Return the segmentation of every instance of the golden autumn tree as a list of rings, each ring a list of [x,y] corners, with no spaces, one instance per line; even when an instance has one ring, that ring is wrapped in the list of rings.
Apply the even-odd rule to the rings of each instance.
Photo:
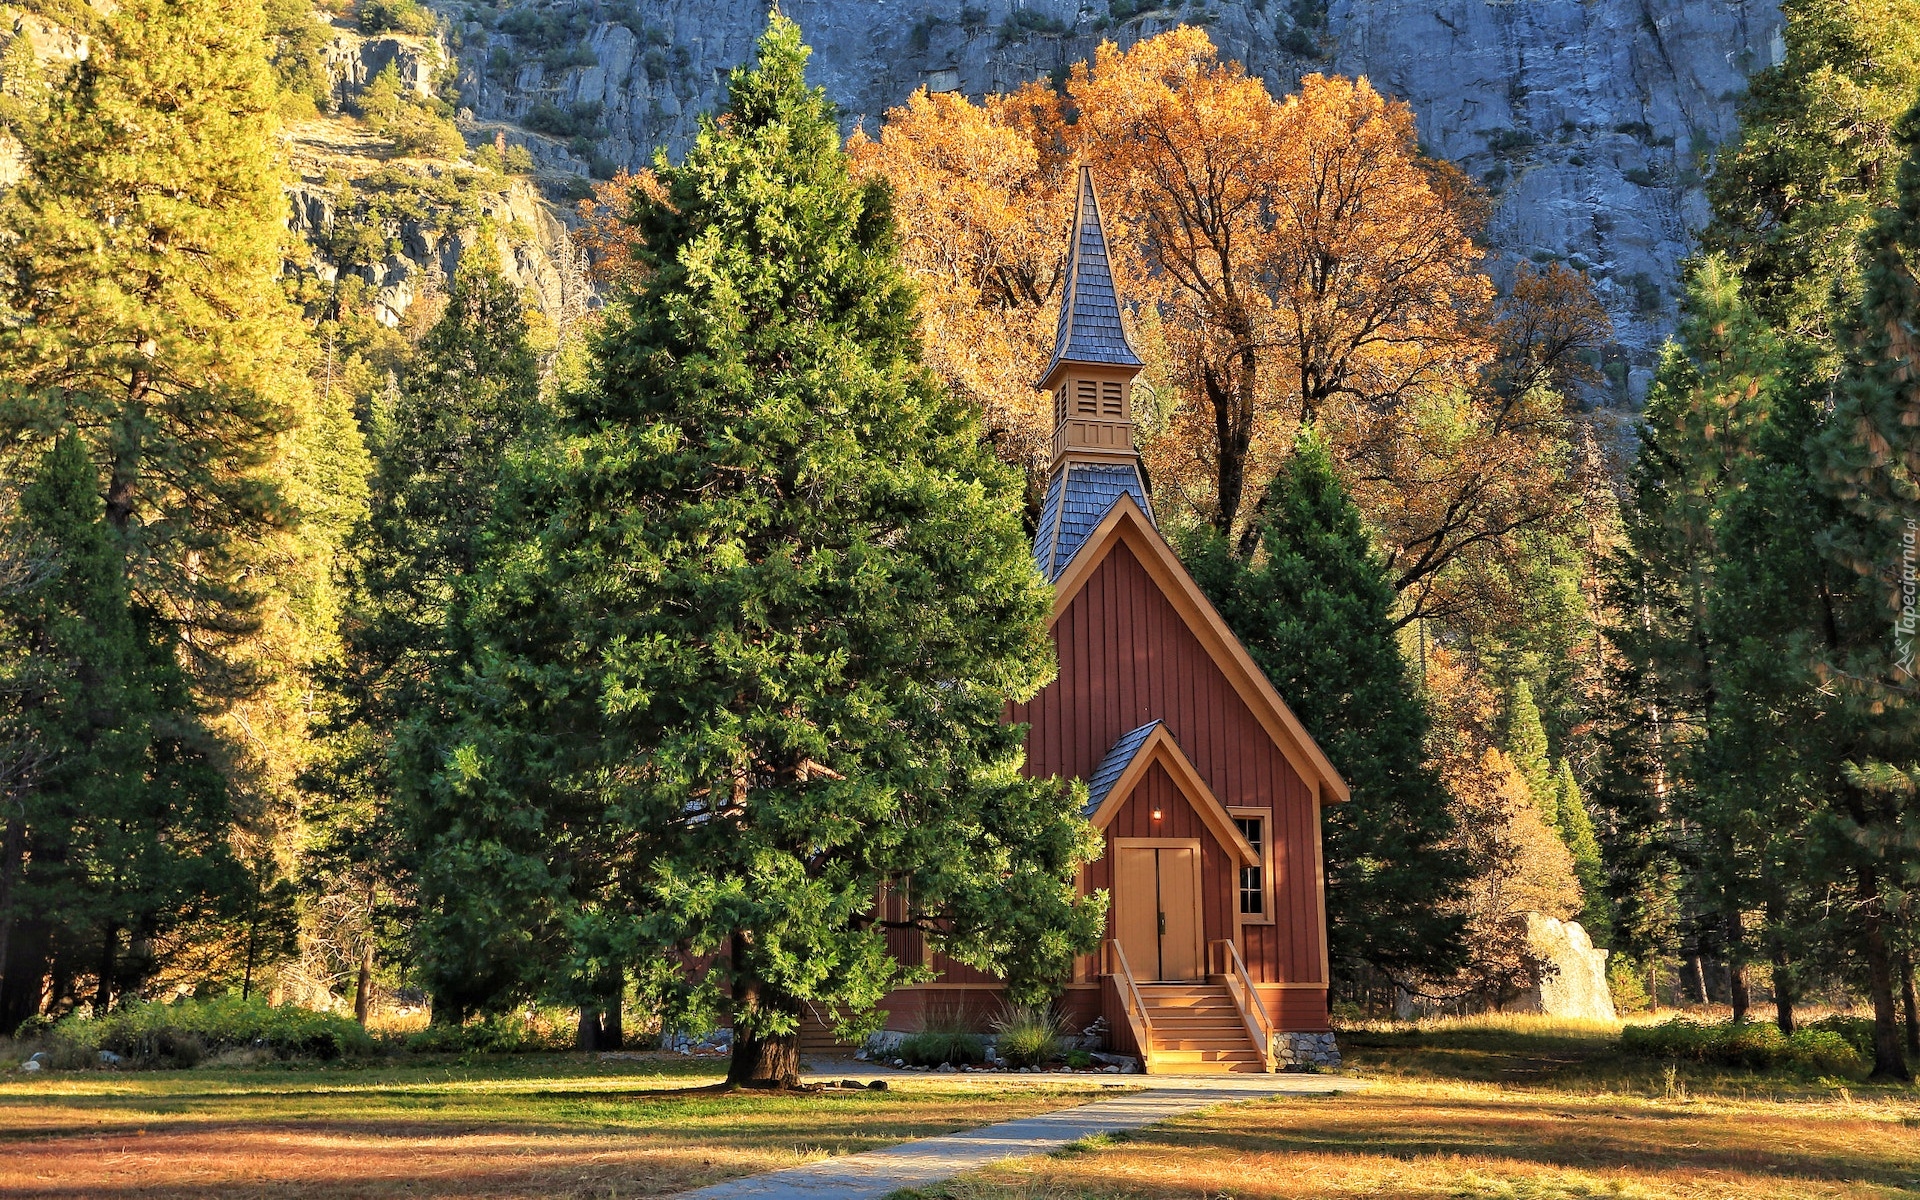
[[[1233,536],[1255,527],[1242,498],[1258,495],[1308,417],[1322,430],[1355,497],[1379,530],[1406,621],[1516,609],[1515,588],[1541,538],[1568,537],[1579,524],[1588,462],[1567,396],[1593,376],[1584,353],[1608,337],[1608,324],[1583,275],[1522,265],[1507,296],[1497,300],[1478,245],[1485,203],[1453,168],[1420,155],[1410,111],[1358,80],[1310,76],[1284,101],[1215,51],[1204,32],[1184,27],[1121,50],[1110,44],[1073,71],[1062,93],[1037,84],[975,104],[957,95],[919,96],[891,113],[876,138],[855,137],[856,164],[891,181],[909,238],[905,259],[920,285],[930,364],[987,412],[1007,458],[1043,472],[1050,417],[1031,385],[1050,342],[1072,161],[1092,164],[1114,226],[1112,262],[1147,363],[1142,450],[1163,512],[1190,514]]]
[[[875,139],[856,131],[848,148],[856,171],[886,177],[902,215],[902,256],[921,290],[920,317],[929,363],[960,396],[978,406],[1002,459],[1027,467],[1030,484],[1042,478],[1049,459],[1052,416],[1036,385],[1052,335],[1062,259],[1062,232],[1072,212],[1069,163],[1034,126],[1055,113],[1051,92],[1032,86],[976,105],[956,94],[915,93],[906,105],[892,111]]]

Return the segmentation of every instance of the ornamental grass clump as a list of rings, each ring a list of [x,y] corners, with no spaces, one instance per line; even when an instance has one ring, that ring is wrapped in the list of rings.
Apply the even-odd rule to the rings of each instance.
[[[934,1067],[946,1064],[965,1066],[985,1061],[985,1040],[978,1034],[949,1030],[926,1030],[906,1037],[896,1047],[895,1054],[908,1065]]]
[[[1046,1005],[1014,1006],[1006,1017],[993,1021],[998,1054],[1009,1066],[1026,1067],[1043,1065],[1059,1054],[1063,1023]]]

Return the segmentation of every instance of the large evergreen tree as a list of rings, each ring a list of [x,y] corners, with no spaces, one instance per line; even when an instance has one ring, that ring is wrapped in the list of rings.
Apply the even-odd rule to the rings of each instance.
[[[1839,348],[1831,326],[1831,292],[1837,285],[1849,306],[1859,296],[1859,238],[1872,226],[1874,209],[1890,201],[1901,156],[1892,129],[1920,89],[1920,0],[1783,0],[1785,58],[1752,76],[1740,105],[1741,134],[1717,156],[1707,188],[1714,217],[1701,236],[1707,250],[1723,255],[1743,277],[1748,302],[1775,332],[1813,353],[1832,358]]]
[[[1454,901],[1468,870],[1449,842],[1453,827],[1445,789],[1424,759],[1429,717],[1401,654],[1394,627],[1392,583],[1357,508],[1340,483],[1324,441],[1308,428],[1267,490],[1250,557],[1240,557],[1224,539],[1200,533],[1188,544],[1186,557],[1197,581],[1350,785],[1351,802],[1328,806],[1323,814],[1330,947],[1338,972],[1353,980],[1371,968],[1405,983],[1417,972],[1446,972],[1460,963],[1461,922]]]
[[[410,875],[407,848],[390,807],[394,731],[440,695],[435,678],[460,664],[458,602],[467,579],[487,560],[482,538],[510,449],[551,436],[553,413],[542,397],[539,367],[520,296],[498,272],[474,253],[456,275],[444,311],[396,378],[397,387],[375,397],[369,446],[374,460],[367,517],[353,538],[342,655],[325,670],[329,704],[320,726],[327,750],[306,779],[312,797],[307,867],[313,887],[369,897],[368,910],[388,906]],[[363,952],[358,1007],[364,1008],[372,963]]]
[[[1920,227],[1920,106],[1899,122],[1897,142],[1903,153],[1895,204],[1881,210],[1862,250],[1865,265],[1863,299],[1843,324],[1847,362],[1836,403],[1817,440],[1817,461],[1843,508],[1822,532],[1821,544],[1853,572],[1852,586],[1838,598],[1820,658],[1822,690],[1831,697],[1827,723],[1846,735],[1837,749],[1844,758],[1828,807],[1815,827],[1815,852],[1847,865],[1853,887],[1854,919],[1875,1013],[1875,1075],[1911,1079],[1900,1044],[1895,1005],[1896,973],[1916,916],[1911,897],[1920,884],[1920,840],[1912,832],[1920,814],[1913,784],[1914,763],[1920,762],[1920,517]]]
[[[132,604],[118,538],[105,517],[95,472],[80,437],[69,431],[46,453],[20,499],[19,534],[33,573],[0,600],[0,625],[14,654],[10,725],[33,754],[22,777],[9,780],[5,858],[0,864],[0,1028],[11,1029],[38,1009],[45,976],[54,977],[56,1004],[75,1000],[66,984],[90,976],[96,1013],[152,971],[149,946],[187,921],[216,914],[237,881],[227,841],[228,796],[211,754],[211,739],[192,717],[186,685],[168,637]]]
[[[87,20],[88,54],[58,67],[46,84],[10,66],[0,117],[18,140],[25,174],[0,200],[0,470],[22,480],[48,448],[75,434],[93,465],[93,482],[137,624],[157,655],[178,657],[185,673],[153,694],[171,696],[179,708],[155,720],[217,734],[233,812],[249,825],[256,878],[267,879],[292,805],[291,780],[305,754],[306,669],[332,649],[332,552],[360,497],[359,430],[344,402],[318,406],[303,374],[304,333],[278,279],[289,232],[272,123],[275,92],[259,5],[195,0],[130,0]]]
[[[573,402],[565,443],[521,463],[519,489],[501,501],[498,551],[463,621],[474,644],[446,726],[414,729],[408,799],[422,859],[424,961],[437,986],[469,987],[463,1002],[484,1005],[524,988],[590,1002],[619,971],[643,971],[677,1014],[702,1001],[720,1004],[735,1028],[733,1082],[786,1084],[796,1079],[795,1029],[806,1005],[862,1018],[888,989],[918,973],[887,954],[886,926],[906,921],[958,958],[1007,976],[1018,995],[1047,990],[1098,940],[1100,904],[1077,898],[1074,875],[1093,847],[1068,786],[1020,774],[1022,730],[1000,723],[1007,702],[1031,695],[1050,677],[1049,593],[1033,568],[1019,520],[1021,485],[985,447],[977,420],[922,367],[885,188],[850,179],[833,107],[802,79],[807,52],[793,23],[776,15],[759,44],[756,68],[734,72],[723,114],[705,121],[682,166],[657,163],[661,194],[641,197],[633,214],[647,281],[612,313],[594,390]],[[457,978],[507,957],[481,989]]]

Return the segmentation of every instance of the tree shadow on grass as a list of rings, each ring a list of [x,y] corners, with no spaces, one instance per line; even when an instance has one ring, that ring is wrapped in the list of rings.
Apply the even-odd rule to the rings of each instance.
[[[1181,1121],[1135,1136],[1137,1148],[1232,1154],[1287,1154],[1374,1156],[1406,1160],[1463,1156],[1578,1170],[1679,1171],[1858,1182],[1911,1190],[1920,1174],[1920,1132],[1868,1118],[1809,1121],[1751,1113],[1670,1113],[1621,1108],[1534,1105],[1521,1098],[1508,1101],[1348,1097],[1325,1105],[1260,1105],[1216,1114],[1201,1124]]]

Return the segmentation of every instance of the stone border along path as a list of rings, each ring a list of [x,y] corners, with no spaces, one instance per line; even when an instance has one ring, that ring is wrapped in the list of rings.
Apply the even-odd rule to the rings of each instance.
[[[1205,1108],[1278,1095],[1322,1096],[1369,1087],[1368,1083],[1339,1076],[1281,1074],[1209,1076],[1127,1076],[1125,1085],[1113,1081],[1108,1086],[1141,1088],[1131,1094],[951,1135],[935,1137],[738,1179],[679,1194],[672,1200],[877,1200],[901,1189],[936,1184],[960,1174],[1004,1160],[1047,1153],[1092,1136],[1132,1130]],[[847,1079],[901,1078],[900,1074],[877,1074],[870,1070],[847,1073]],[[1076,1083],[1086,1076],[1051,1076]],[[819,1080],[843,1078],[819,1071]]]

